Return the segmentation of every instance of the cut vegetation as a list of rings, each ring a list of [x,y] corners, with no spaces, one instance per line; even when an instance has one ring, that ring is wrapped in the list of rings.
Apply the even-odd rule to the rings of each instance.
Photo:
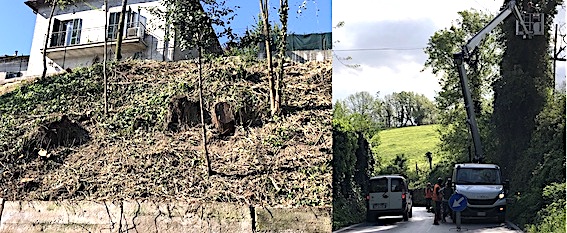
[[[267,73],[264,64],[243,62],[238,57],[213,60],[204,66],[204,104],[208,112],[205,121],[208,131],[208,143],[214,175],[209,177],[201,145],[200,119],[195,109],[198,104],[196,65],[186,61],[181,62],[127,61],[110,66],[113,71],[109,76],[109,117],[104,116],[102,65],[84,68],[27,83],[0,97],[0,174],[1,196],[7,200],[110,200],[123,199],[215,201],[285,207],[330,206],[331,196],[331,62],[323,63],[287,64],[281,117],[269,117]]]

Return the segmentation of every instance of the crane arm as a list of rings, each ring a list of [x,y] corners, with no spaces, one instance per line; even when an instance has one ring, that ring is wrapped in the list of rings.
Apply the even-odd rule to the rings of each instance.
[[[493,19],[483,28],[475,35],[467,41],[466,45],[462,47],[465,58],[468,58],[470,54],[472,54],[489,33],[508,17],[509,15],[513,13],[518,21],[520,21],[520,25],[521,25],[525,35],[529,35],[530,34],[526,26],[522,16],[516,4],[515,0],[508,1],[508,3],[498,15]]]
[[[454,62],[459,74],[461,88],[464,98],[467,115],[467,122],[470,128],[473,140],[475,151],[474,162],[482,163],[484,157],[482,145],[480,138],[480,133],[476,121],[473,103],[470,90],[469,91],[468,81],[466,73],[465,62],[468,62],[471,54],[475,51],[487,35],[510,15],[513,13],[521,25],[525,35],[528,35],[531,39],[531,33],[528,31],[522,16],[518,8],[517,8],[515,0],[511,0],[497,16],[469,40],[467,42],[462,48],[462,52],[454,54]]]

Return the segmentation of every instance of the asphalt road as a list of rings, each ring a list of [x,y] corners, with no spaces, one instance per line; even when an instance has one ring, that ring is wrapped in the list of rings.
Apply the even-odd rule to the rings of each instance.
[[[427,213],[425,207],[413,207],[413,217],[406,222],[403,221],[402,217],[382,217],[375,223],[362,223],[340,229],[334,232],[337,233],[362,233],[385,232],[415,233],[428,232],[434,233],[459,232],[479,233],[522,232],[506,224],[493,222],[466,221],[462,223],[460,231],[457,228],[456,224],[453,224],[449,217],[447,217],[447,222],[439,225],[433,225],[434,213]]]

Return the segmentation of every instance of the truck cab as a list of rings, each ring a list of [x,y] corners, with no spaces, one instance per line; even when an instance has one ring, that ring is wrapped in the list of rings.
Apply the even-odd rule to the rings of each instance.
[[[454,168],[452,177],[454,188],[454,192],[464,195],[468,200],[466,209],[461,212],[461,217],[471,219],[487,219],[494,218],[501,222],[505,222],[506,205],[507,183],[502,180],[500,168],[498,165],[491,164],[464,163],[466,164],[456,164]],[[454,221],[454,216],[452,216]]]

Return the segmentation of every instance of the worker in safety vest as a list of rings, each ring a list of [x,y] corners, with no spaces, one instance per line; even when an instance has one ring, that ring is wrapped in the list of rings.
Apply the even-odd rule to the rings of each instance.
[[[433,191],[433,198],[432,198],[435,203],[435,210],[434,225],[439,225],[439,221],[441,220],[441,207],[442,195],[440,191],[443,180],[440,178],[438,178],[437,182],[434,186]]]
[[[432,199],[433,190],[431,186],[431,183],[428,182],[425,190],[426,208],[427,212],[431,212],[432,211],[431,207],[431,203]]]

